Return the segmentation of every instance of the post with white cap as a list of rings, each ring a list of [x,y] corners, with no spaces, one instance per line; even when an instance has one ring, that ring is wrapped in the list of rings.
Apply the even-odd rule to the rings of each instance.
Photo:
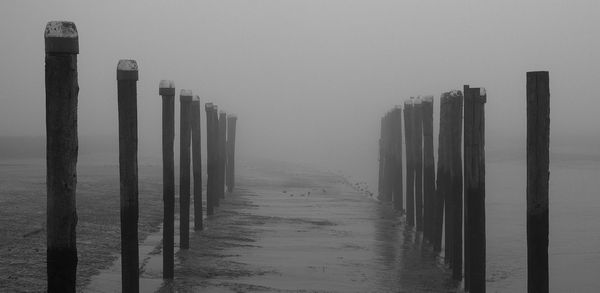
[[[222,111],[219,114],[219,123],[218,146],[218,170],[219,174],[218,177],[219,178],[218,185],[218,190],[219,198],[222,199],[224,198],[225,190],[225,182],[226,160],[226,143],[227,121],[227,116],[226,112]]]
[[[527,72],[527,197],[527,242],[528,292],[549,292],[548,267],[549,219],[549,200],[548,196],[549,186],[549,145],[550,109],[549,71],[539,71],[535,72]]]
[[[175,130],[174,119],[174,106],[175,86],[173,81],[169,80],[161,80],[159,86],[159,93],[162,97],[162,140],[163,162],[163,201],[164,205],[163,220],[163,278],[171,280],[174,276],[174,216],[175,208],[174,195],[175,191],[174,158],[174,134]]]
[[[422,100],[421,112],[422,116],[423,142],[423,199],[424,207],[423,211],[424,227],[424,235],[426,239],[432,243],[433,237],[433,224],[434,212],[433,203],[435,191],[435,170],[433,138],[433,96],[425,96]]]
[[[213,144],[214,128],[214,124],[213,109],[215,106],[211,103],[206,103],[205,105],[207,132],[207,143],[206,141],[207,149],[207,185],[206,189],[207,207],[207,216],[210,216],[214,214],[214,178],[216,175],[214,172],[214,148]]]
[[[190,155],[191,133],[191,122],[192,116],[191,105],[193,96],[191,90],[182,89],[180,93],[180,249],[189,249],[189,226],[190,204]]]
[[[470,88],[465,86],[464,128],[465,132],[465,167],[464,171],[465,177],[465,211],[467,211],[465,219],[465,249],[465,269],[465,288],[472,292],[485,292],[486,273],[485,198],[485,162],[484,139],[485,134],[484,105],[487,99],[485,88]],[[466,256],[469,251],[469,257]]]
[[[416,225],[417,231],[423,231],[423,156],[422,143],[423,139],[422,120],[422,107],[421,98],[415,98],[413,112],[414,110],[413,121],[414,122],[413,129],[414,158],[415,186],[415,209]]]
[[[410,227],[414,226],[414,222],[415,210],[414,205],[415,201],[414,184],[415,175],[414,170],[413,137],[413,125],[412,121],[413,111],[413,100],[406,100],[404,103],[404,122],[405,135],[406,161],[406,213],[407,223]]]
[[[226,181],[227,189],[229,193],[233,192],[235,185],[235,148],[236,130],[237,116],[233,115],[229,115],[227,124],[228,128],[227,133],[227,151],[226,162],[227,166],[226,175]]]
[[[78,93],[77,55],[79,51],[78,44],[78,33],[74,23],[63,21],[53,21],[48,23],[45,29],[45,87],[46,91],[47,187],[47,280],[48,292],[75,292],[77,263],[76,230],[77,219],[76,206],[76,168],[78,153],[77,115]]]
[[[138,150],[137,119],[137,94],[138,66],[135,60],[120,60],[117,65],[118,99],[119,141],[120,198],[121,238],[122,273],[122,292],[139,292],[139,279],[138,230],[138,175],[137,154]]]
[[[202,183],[201,154],[201,129],[200,106],[200,98],[196,95],[193,99],[191,104],[192,118],[192,124],[191,128],[192,136],[192,152],[194,189],[193,190],[194,212],[194,230],[198,231],[203,229],[203,226]]]

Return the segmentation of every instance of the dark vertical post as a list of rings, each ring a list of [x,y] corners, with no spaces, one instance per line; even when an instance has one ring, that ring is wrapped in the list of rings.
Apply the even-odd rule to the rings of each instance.
[[[485,157],[484,142],[485,128],[484,105],[486,102],[486,96],[485,89],[473,88],[466,88],[465,103],[465,207],[468,212],[465,225],[465,230],[469,232],[465,242],[465,248],[469,246],[470,254],[468,259],[470,264],[465,263],[465,268],[469,266],[468,281],[467,285],[467,271],[465,271],[465,288],[469,288],[471,292],[485,292],[486,258],[485,215]]]
[[[425,96],[422,101],[422,117],[423,139],[423,160],[424,170],[423,179],[424,219],[424,237],[431,242],[433,241],[433,232],[434,204],[433,205],[435,190],[435,169],[433,139],[433,96]]]
[[[406,195],[407,223],[410,227],[414,226],[415,207],[414,205],[415,201],[414,184],[414,156],[413,151],[414,147],[413,140],[413,104],[412,100],[406,100],[404,106],[404,122],[405,136],[406,158]]]
[[[137,124],[137,92],[138,66],[135,60],[119,60],[117,67],[118,95],[119,139],[120,195],[121,239],[122,273],[122,292],[139,292],[139,264],[138,241],[138,176],[137,153],[138,147]]]
[[[385,161],[385,167],[384,171],[385,179],[385,191],[384,196],[382,200],[387,203],[391,203],[393,196],[395,176],[395,161],[394,154],[393,121],[393,117],[392,112],[387,112],[385,120]]]
[[[442,234],[444,234],[444,218],[446,223],[445,230],[446,239],[445,244],[445,262],[448,263],[449,259],[449,243],[448,239],[449,235],[449,208],[447,200],[447,190],[449,173],[449,169],[447,161],[448,153],[447,148],[448,126],[448,102],[450,93],[443,93],[440,98],[440,119],[438,139],[438,162],[437,169],[436,188],[434,206],[435,204],[434,219],[435,225],[434,248],[434,252],[441,252],[442,244]]]
[[[403,203],[403,174],[402,170],[403,166],[402,161],[402,154],[403,150],[402,145],[402,110],[401,106],[395,106],[393,113],[393,125],[394,151],[395,167],[393,201],[394,210],[402,212],[404,208]]]
[[[77,253],[76,236],[77,215],[76,210],[76,169],[78,152],[77,114],[78,94],[79,88],[77,75],[78,34],[75,24],[71,22],[52,21],[48,23],[45,29],[45,73],[46,109],[47,203],[47,280],[48,292],[75,292],[76,288]]]
[[[442,136],[442,130],[443,132],[443,155],[440,155],[440,162],[443,166],[442,172],[438,173],[438,175],[442,184],[440,188],[443,194],[445,204],[444,208],[445,242],[445,263],[450,264],[452,263],[454,255],[454,227],[455,199],[452,192],[452,133],[453,113],[452,109],[455,92],[444,93],[446,98],[442,99],[441,110],[445,115],[443,122],[443,129],[440,125],[440,136]]]
[[[415,207],[416,225],[417,231],[423,231],[423,160],[422,141],[423,137],[422,132],[422,106],[421,99],[417,98],[415,101],[413,111],[414,111],[413,120],[414,125],[413,128],[414,157],[415,187]]]
[[[193,174],[194,187],[193,191],[194,211],[194,230],[203,230],[203,225],[202,184],[201,151],[201,134],[200,101],[199,96],[195,96],[192,101],[191,106],[192,118],[191,116],[192,148]]]
[[[219,170],[220,172],[219,163],[219,121],[218,106],[214,104],[212,111],[213,129],[211,141],[213,150],[211,158],[213,161],[212,165],[213,167],[213,202],[215,207],[219,207],[220,203],[219,185],[220,179]]]
[[[464,105],[464,123],[463,121],[464,135],[463,151],[464,159],[464,212],[463,210],[464,218],[464,285],[465,291],[469,291],[470,287],[470,254],[471,244],[469,227],[470,225],[469,215],[470,201],[469,199],[472,174],[473,170],[471,169],[473,157],[472,151],[473,109],[473,100],[469,85],[463,85]]]
[[[450,154],[449,158],[450,162],[450,196],[452,199],[452,229],[453,251],[451,260],[453,272],[453,279],[460,280],[462,276],[462,265],[463,257],[462,253],[463,249],[462,244],[463,239],[462,235],[463,223],[462,206],[463,208],[462,191],[462,186],[463,182],[462,173],[462,131],[463,97],[461,91],[454,91],[450,98],[451,108],[451,121],[450,125],[451,129],[450,144]]]
[[[163,220],[163,278],[171,280],[174,276],[174,216],[175,208],[174,195],[175,191],[174,158],[174,134],[175,130],[174,117],[174,106],[175,86],[173,81],[169,80],[161,80],[159,87],[159,93],[162,97],[162,129],[163,173],[163,201],[164,205]]]
[[[381,198],[383,197],[384,189],[383,191],[384,181],[384,160],[385,162],[384,155],[384,131],[385,117],[381,118],[380,128],[379,149],[379,167],[378,188],[378,197]]]
[[[219,180],[218,185],[218,190],[219,198],[222,199],[224,198],[225,190],[225,182],[226,160],[226,152],[227,118],[227,114],[222,111],[219,114],[219,118],[218,151],[218,170],[219,174],[218,176]]]
[[[549,179],[549,140],[550,106],[549,74],[547,71],[527,72],[527,232],[528,292],[549,292],[548,265],[549,207],[548,189]]]
[[[226,177],[226,183],[228,192],[233,192],[235,185],[235,146],[236,130],[237,116],[233,115],[228,116],[228,120],[227,127],[228,125],[227,136],[227,156],[226,160],[227,164]]]
[[[207,132],[206,130],[207,144],[206,142],[207,148],[207,192],[206,196],[207,200],[207,215],[210,216],[214,214],[214,176],[216,176],[214,169],[214,122],[213,111],[214,105],[211,103],[206,103],[205,105]]]
[[[193,95],[191,90],[182,89],[180,93],[180,202],[180,249],[189,249],[189,230],[190,198],[190,152],[191,136],[192,102]]]

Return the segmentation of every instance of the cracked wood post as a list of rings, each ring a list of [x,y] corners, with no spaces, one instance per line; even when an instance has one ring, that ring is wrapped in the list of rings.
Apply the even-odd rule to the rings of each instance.
[[[220,199],[224,199],[225,191],[225,182],[226,160],[226,150],[227,120],[227,116],[226,112],[222,111],[219,113],[218,146],[218,193]]]
[[[138,148],[137,105],[137,92],[138,66],[135,60],[120,60],[117,65],[118,99],[119,141],[120,196],[121,208],[120,212],[121,222],[122,289],[123,292],[139,292],[139,262],[138,239],[138,171],[137,156]]]
[[[527,195],[527,248],[528,292],[549,292],[548,266],[549,204],[548,192],[549,178],[549,141],[550,107],[549,74],[546,70],[545,71],[527,72]]]
[[[465,210],[469,210],[465,217],[465,260],[465,289],[468,288],[473,292],[485,292],[486,258],[485,215],[485,153],[484,146],[485,126],[484,105],[486,102],[486,93],[484,88],[465,88],[466,92],[465,97],[465,149]],[[467,259],[467,246],[470,253]],[[466,270],[468,266],[469,271]]]
[[[435,252],[441,252],[444,229],[444,217],[446,222],[445,261],[448,264],[449,256],[448,225],[448,206],[446,201],[447,185],[449,175],[447,159],[448,108],[448,102],[450,93],[443,93],[440,98],[440,112],[438,142],[438,159],[437,170],[436,187],[434,205],[435,207],[434,216],[434,239],[433,244]]]
[[[422,139],[423,139],[422,132],[422,102],[420,98],[414,100],[413,112],[414,110],[413,121],[414,125],[413,128],[414,159],[415,185],[415,207],[416,225],[417,231],[423,231],[423,162]]]
[[[191,109],[192,115],[191,119],[192,147],[193,175],[194,188],[193,191],[194,213],[194,230],[198,231],[203,229],[202,181],[201,154],[201,133],[200,100],[199,96],[194,96],[191,105]]]
[[[414,226],[415,207],[414,204],[415,200],[414,185],[414,162],[412,133],[413,125],[412,120],[413,112],[413,100],[406,100],[404,103],[404,120],[406,156],[406,208],[407,212],[406,213],[407,223],[409,227]]]
[[[229,193],[233,192],[235,185],[235,146],[236,130],[237,116],[233,115],[228,116],[228,120],[227,127],[228,125],[227,136],[227,156],[226,160],[227,164],[226,177],[226,181],[227,189]]]
[[[45,41],[45,80],[46,102],[46,119],[47,205],[46,217],[47,233],[47,286],[48,292],[76,292],[76,273],[78,260],[77,256],[76,237],[77,214],[76,209],[76,169],[78,153],[77,115],[78,93],[79,89],[77,74],[78,35],[75,23],[63,21],[52,21],[47,24],[44,35]]]
[[[191,90],[182,89],[180,93],[180,196],[179,200],[180,210],[180,249],[189,249],[189,226],[190,204],[190,155],[191,133],[191,107],[193,95]]]
[[[207,215],[210,216],[214,214],[214,176],[216,175],[214,171],[214,149],[213,145],[214,137],[214,124],[213,109],[215,106],[211,103],[206,103],[205,105],[207,132],[206,131],[207,143],[207,185],[206,189],[207,207]]]
[[[462,246],[463,242],[462,232],[463,228],[463,218],[462,211],[463,203],[462,196],[463,192],[462,163],[462,125],[463,103],[463,94],[459,91],[454,91],[454,95],[450,97],[451,109],[451,121],[450,125],[451,129],[451,135],[449,139],[450,146],[449,147],[450,154],[449,158],[450,162],[450,181],[449,190],[452,201],[451,207],[452,211],[451,215],[453,223],[451,224],[452,231],[453,248],[451,261],[452,269],[452,275],[455,280],[460,280],[462,276],[463,248]]]
[[[174,158],[174,134],[175,130],[174,119],[174,106],[175,86],[173,81],[169,80],[161,80],[159,86],[159,93],[162,97],[162,140],[163,174],[163,202],[164,206],[163,217],[163,278],[171,280],[174,276],[174,220],[175,204],[174,195],[175,191]]]
[[[402,154],[403,150],[402,145],[402,109],[399,105],[394,108],[393,113],[393,121],[394,129],[393,127],[394,149],[394,160],[395,158],[394,167],[395,171],[394,180],[393,205],[395,210],[398,211],[403,212],[404,207],[403,204],[403,173]]]
[[[432,242],[433,238],[433,224],[434,212],[433,203],[435,191],[435,169],[433,139],[433,96],[425,96],[422,101],[422,107],[423,143],[423,161],[424,171],[423,178],[424,220],[424,236],[428,241]]]

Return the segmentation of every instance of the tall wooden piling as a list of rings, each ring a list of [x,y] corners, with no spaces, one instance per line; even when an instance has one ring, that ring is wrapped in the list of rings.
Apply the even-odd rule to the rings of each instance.
[[[440,147],[442,148],[439,161],[441,168],[438,173],[439,182],[438,187],[438,191],[442,192],[444,199],[444,244],[444,259],[446,264],[451,264],[454,256],[455,232],[455,207],[456,203],[452,189],[452,147],[453,109],[453,100],[456,95],[455,91],[443,93],[440,112],[443,113],[440,123]]]
[[[207,215],[210,216],[214,214],[215,200],[215,172],[214,137],[215,128],[214,126],[215,122],[214,115],[214,108],[215,106],[211,103],[206,103],[205,106],[207,126],[207,144],[207,190],[206,194],[207,200]]]
[[[527,72],[527,246],[528,292],[549,292],[548,267],[549,201],[548,195],[549,173],[549,140],[550,106],[549,75],[548,71],[539,71],[535,72]]]
[[[189,231],[190,199],[190,154],[191,136],[192,102],[193,96],[191,90],[182,89],[180,93],[180,199],[180,249],[189,249]]]
[[[159,93],[162,97],[162,146],[163,168],[163,202],[164,206],[163,219],[163,278],[171,280],[174,276],[174,218],[175,206],[174,195],[175,191],[174,158],[174,134],[175,130],[174,117],[174,106],[175,86],[173,81],[169,80],[161,80],[159,86]]]
[[[392,198],[394,209],[397,211],[403,212],[404,208],[403,201],[403,173],[402,154],[403,150],[402,145],[402,110],[401,106],[396,106],[393,111],[393,129],[392,133],[393,137],[394,169],[393,188],[393,200]]]
[[[78,153],[77,115],[78,95],[79,88],[77,75],[78,34],[75,24],[71,22],[53,21],[47,24],[44,35],[45,41],[45,79],[46,101],[46,118],[47,208],[46,222],[47,228],[47,286],[48,292],[75,292],[76,288],[77,253],[76,238],[77,215],[76,208],[76,169]]]
[[[384,165],[385,161],[384,154],[384,133],[385,117],[381,117],[380,129],[379,148],[379,166],[378,187],[378,198],[382,198],[384,193],[383,189],[384,183]]]
[[[445,262],[448,263],[450,254],[449,227],[449,212],[448,205],[446,201],[447,195],[447,188],[450,174],[447,160],[448,154],[447,148],[448,130],[449,97],[451,93],[443,93],[440,98],[440,119],[438,141],[438,161],[437,168],[436,189],[434,201],[434,237],[433,244],[435,252],[441,252],[443,235],[445,230],[446,237],[444,246],[445,258]],[[444,231],[444,222],[447,224]]]
[[[226,156],[226,146],[227,124],[227,114],[222,111],[219,113],[218,132],[218,173],[218,194],[220,199],[224,199],[225,190],[225,186]]]
[[[226,162],[227,166],[226,173],[226,179],[227,191],[231,193],[234,189],[235,185],[235,152],[236,130],[237,116],[233,115],[228,116],[228,120],[227,127],[228,125],[227,136],[227,151]]]
[[[433,96],[427,96],[422,99],[421,111],[422,117],[423,141],[423,196],[424,210],[423,214],[424,222],[424,235],[427,240],[431,242],[433,241],[434,204],[435,188],[435,169],[433,139]]]
[[[421,99],[417,98],[414,102],[413,115],[413,126],[414,162],[415,184],[415,207],[416,225],[417,231],[423,231],[423,158],[422,141],[423,137],[422,126],[422,106]]]
[[[450,116],[450,124],[449,151],[450,171],[449,198],[451,198],[450,209],[451,213],[452,245],[452,252],[451,262],[454,280],[460,280],[462,277],[463,247],[463,239],[462,235],[463,225],[463,217],[462,213],[463,207],[462,193],[463,189],[462,164],[462,130],[463,96],[460,91],[454,91],[450,98],[451,109]]]
[[[387,112],[385,120],[385,141],[384,139],[385,147],[385,157],[384,182],[385,186],[384,188],[385,192],[383,197],[381,200],[387,203],[391,203],[393,198],[394,186],[394,181],[396,180],[394,146],[394,129],[393,112]]]
[[[464,121],[465,139],[464,143],[465,167],[465,212],[465,251],[465,288],[473,292],[485,292],[486,258],[485,213],[485,155],[484,146],[485,126],[484,105],[487,99],[485,89],[465,88],[465,109]]]
[[[122,292],[139,292],[139,263],[138,240],[138,174],[137,155],[138,147],[137,124],[137,92],[138,66],[135,60],[120,60],[117,65],[118,99],[119,141],[120,198],[121,239],[122,285]]]
[[[201,135],[200,100],[199,96],[194,96],[191,105],[191,109],[192,115],[191,119],[192,147],[193,175],[194,189],[193,188],[194,224],[194,230],[203,230],[203,217],[202,190],[201,145]]]
[[[415,212],[415,204],[414,181],[415,177],[414,168],[414,161],[413,127],[413,103],[411,99],[404,102],[404,119],[406,159],[406,215],[407,223],[410,227],[414,226]]]

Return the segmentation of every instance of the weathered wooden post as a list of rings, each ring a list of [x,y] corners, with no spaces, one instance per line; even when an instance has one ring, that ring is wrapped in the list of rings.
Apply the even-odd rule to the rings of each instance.
[[[77,215],[76,210],[76,169],[78,153],[77,113],[79,85],[77,72],[78,34],[75,23],[63,21],[51,21],[46,26],[44,35],[45,41],[45,78],[46,100],[46,115],[47,197],[47,282],[48,292],[75,292],[76,288],[77,253],[76,236]]]
[[[227,164],[226,177],[226,183],[228,192],[233,192],[235,185],[235,146],[236,130],[237,116],[233,115],[229,115],[227,124],[228,128],[227,133],[227,156],[226,160]]]
[[[436,188],[434,204],[435,208],[434,215],[435,236],[434,237],[434,252],[441,252],[442,244],[442,235],[444,232],[444,217],[446,224],[445,228],[446,233],[445,250],[445,262],[448,263],[449,259],[449,225],[449,208],[447,200],[447,192],[449,172],[449,167],[447,161],[448,154],[447,149],[448,125],[448,102],[450,93],[442,93],[440,100],[440,122],[438,140],[438,162],[437,169]]]
[[[137,92],[138,66],[135,60],[120,60],[117,65],[118,99],[119,142],[120,198],[121,242],[122,276],[122,292],[139,292],[139,265],[138,242],[138,174],[137,155],[138,147],[137,124]]]
[[[214,118],[214,108],[215,106],[211,103],[206,103],[205,106],[207,126],[207,168],[207,195],[206,193],[207,201],[207,215],[210,216],[214,214],[214,210],[215,204],[214,200],[215,196],[215,176],[216,176],[214,168],[214,126],[215,123]]]
[[[465,88],[465,133],[465,210],[468,210],[468,214],[466,214],[465,229],[466,236],[465,241],[465,248],[469,248],[470,253],[468,259],[466,256],[467,251],[465,251],[465,287],[474,292],[485,292],[486,258],[485,213],[485,161],[484,138],[485,133],[484,106],[486,102],[486,93],[484,88]],[[467,266],[470,270],[466,270]]]
[[[404,122],[405,136],[406,158],[406,206],[407,214],[406,212],[407,223],[410,227],[414,226],[415,208],[415,203],[414,182],[415,178],[414,167],[414,155],[413,130],[414,126],[413,121],[413,100],[406,100],[404,103]]]
[[[189,225],[190,203],[190,152],[191,136],[192,102],[193,95],[191,90],[182,89],[180,93],[180,249],[189,249]]]
[[[442,169],[438,174],[441,185],[438,185],[438,190],[441,191],[444,197],[444,211],[445,243],[444,248],[445,255],[444,259],[446,264],[451,264],[454,256],[455,211],[455,198],[452,191],[452,143],[453,105],[453,100],[456,95],[455,91],[451,91],[443,94],[440,112],[444,114],[444,120],[440,120],[440,136],[442,136],[440,144],[442,154],[440,156],[440,162]]]
[[[413,111],[414,111],[413,120],[414,125],[413,128],[414,159],[415,185],[415,207],[416,225],[417,231],[423,231],[423,160],[422,141],[423,137],[422,133],[422,106],[421,99],[417,98],[414,102]]]
[[[402,154],[403,150],[402,145],[402,109],[399,105],[394,108],[393,113],[393,133],[392,133],[394,141],[394,166],[394,175],[393,182],[394,180],[393,201],[394,210],[402,212],[404,210],[403,201],[403,173]]]
[[[433,205],[435,193],[435,169],[433,139],[433,96],[425,96],[422,100],[421,112],[422,116],[423,140],[423,164],[424,168],[423,181],[424,223],[424,237],[431,242],[433,242],[434,203]]]
[[[213,202],[215,207],[219,207],[220,203],[219,185],[220,179],[219,170],[220,172],[219,163],[219,111],[217,105],[213,105],[212,112],[213,125],[212,140],[213,153],[212,157],[213,161],[213,186]]]
[[[218,190],[219,198],[222,199],[224,198],[225,190],[225,182],[226,160],[226,151],[227,119],[227,115],[223,110],[219,114],[219,120],[218,124],[219,128],[218,139],[218,170],[219,174],[218,176],[219,180],[218,185]]]
[[[191,109],[192,115],[191,119],[192,145],[193,175],[194,185],[193,193],[194,207],[194,230],[203,230],[203,225],[202,184],[201,151],[201,133],[200,102],[200,98],[196,94],[192,100]]]
[[[385,191],[384,196],[382,200],[387,203],[391,203],[393,197],[394,187],[394,182],[396,178],[395,171],[394,141],[394,134],[393,132],[394,128],[393,113],[389,111],[386,115],[385,124],[385,167],[384,171],[385,179]]]
[[[527,236],[528,292],[549,292],[548,267],[549,203],[548,193],[549,179],[549,140],[550,106],[549,75],[548,71],[539,71],[535,72],[527,72]]]
[[[169,80],[161,80],[159,86],[159,93],[162,97],[162,139],[163,173],[163,201],[164,205],[163,220],[163,278],[171,280],[174,276],[174,218],[175,206],[174,195],[175,191],[174,158],[174,134],[175,130],[174,119],[174,107],[175,85],[173,81]]]
[[[379,167],[378,188],[378,197],[381,198],[383,197],[384,175],[384,160],[385,162],[384,155],[384,131],[385,117],[381,117],[380,130],[380,137],[378,142],[379,144]]]
[[[454,91],[450,98],[451,108],[450,122],[451,134],[449,141],[450,161],[450,187],[449,192],[452,199],[452,211],[451,215],[453,220],[452,229],[453,251],[451,261],[453,272],[453,278],[459,281],[462,277],[463,248],[462,245],[463,239],[462,235],[463,225],[462,206],[463,208],[462,191],[463,180],[462,175],[462,125],[463,103],[463,94],[459,91]]]

